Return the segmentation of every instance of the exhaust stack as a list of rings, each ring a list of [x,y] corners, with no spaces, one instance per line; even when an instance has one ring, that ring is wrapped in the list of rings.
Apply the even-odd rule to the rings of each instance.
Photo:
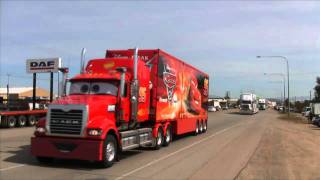
[[[134,80],[137,80],[137,73],[138,59],[138,48],[135,48],[134,51]]]
[[[80,70],[80,74],[83,74],[84,72],[84,65],[86,50],[86,48],[83,48],[81,54]]]
[[[129,128],[132,129],[133,129],[136,127],[137,123],[137,117],[138,107],[138,103],[139,81],[137,76],[138,70],[138,48],[135,48],[134,51],[134,71],[134,76],[133,80],[131,84],[131,119],[129,124]]]

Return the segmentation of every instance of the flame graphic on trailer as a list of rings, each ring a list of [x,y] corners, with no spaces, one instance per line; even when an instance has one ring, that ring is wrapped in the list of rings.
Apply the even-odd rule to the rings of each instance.
[[[173,102],[173,98],[174,90],[176,86],[176,76],[174,70],[169,67],[169,65],[165,65],[164,67],[163,78],[164,83],[166,87],[167,93],[168,101],[172,103]]]

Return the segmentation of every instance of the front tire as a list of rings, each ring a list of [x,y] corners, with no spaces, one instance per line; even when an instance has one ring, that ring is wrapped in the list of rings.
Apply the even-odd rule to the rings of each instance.
[[[100,163],[100,165],[104,168],[106,168],[111,167],[116,160],[117,153],[118,149],[117,148],[117,142],[114,136],[110,135],[107,135],[107,136],[104,143],[103,150],[103,159]]]

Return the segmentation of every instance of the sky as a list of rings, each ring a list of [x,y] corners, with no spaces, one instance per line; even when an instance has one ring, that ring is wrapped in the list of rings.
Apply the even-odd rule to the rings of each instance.
[[[281,97],[283,85],[281,76],[264,75],[264,73],[286,73],[286,62],[280,58],[267,58],[257,59],[256,55],[279,55],[284,56],[289,60],[290,74],[290,95],[295,96],[308,96],[315,85],[315,78],[320,75],[320,2],[313,1],[190,1],[78,1],[0,1],[0,87],[6,87],[8,74],[11,87],[32,86],[32,75],[26,73],[26,59],[32,58],[61,57],[64,65],[70,67],[70,76],[78,74],[80,66],[80,54],[83,47],[87,48],[86,60],[104,57],[105,49],[127,49],[135,47],[150,49],[159,48],[210,74],[210,95],[224,96],[226,91],[230,91],[232,97],[238,97],[241,92],[253,92],[262,97]],[[39,74],[37,87],[49,88],[49,74]],[[55,75],[55,91],[57,88],[57,75]]]

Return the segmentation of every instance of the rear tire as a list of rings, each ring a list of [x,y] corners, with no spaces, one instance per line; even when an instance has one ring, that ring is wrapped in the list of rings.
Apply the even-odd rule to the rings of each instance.
[[[158,128],[157,137],[155,139],[155,143],[154,148],[155,150],[159,150],[163,144],[164,139],[163,134],[164,134],[163,131],[162,127],[160,127]]]
[[[166,129],[166,134],[165,134],[163,146],[169,146],[169,145],[172,140],[172,129],[170,125],[168,125],[168,127]]]
[[[199,123],[200,122],[196,121],[196,128],[194,132],[194,134],[196,137],[199,133]]]
[[[15,127],[16,123],[17,120],[15,116],[8,116],[7,119],[7,126],[8,128],[12,128]]]
[[[203,132],[206,132],[207,130],[207,120],[204,120],[203,123]]]
[[[16,125],[19,127],[24,127],[26,124],[27,120],[26,116],[21,115],[18,117],[18,121]]]
[[[199,133],[203,133],[203,121],[199,121]]]
[[[28,126],[34,126],[36,124],[37,120],[36,116],[32,115],[31,114],[28,118],[28,122],[27,120],[28,124],[27,122]]]
[[[117,158],[117,154],[118,150],[117,147],[117,143],[116,138],[112,135],[107,135],[107,136],[104,143],[103,150],[103,160],[100,162],[99,163],[101,167],[106,168],[111,167],[116,160]]]

